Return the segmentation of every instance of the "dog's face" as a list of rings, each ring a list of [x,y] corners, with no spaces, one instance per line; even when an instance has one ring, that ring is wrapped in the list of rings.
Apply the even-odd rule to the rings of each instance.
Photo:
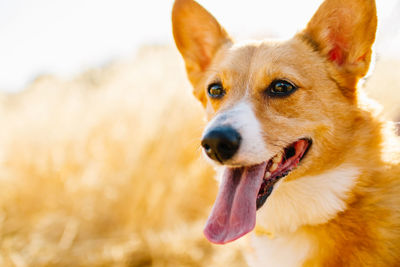
[[[176,0],[173,12],[173,27],[176,44],[184,58],[189,78],[194,88],[194,93],[205,108],[209,123],[204,131],[202,142],[205,154],[216,163],[225,166],[220,192],[206,227],[205,233],[209,240],[216,243],[225,243],[236,239],[248,232],[254,227],[256,210],[261,208],[278,183],[294,180],[305,175],[318,173],[335,163],[340,156],[339,152],[349,146],[348,142],[357,109],[357,96],[356,87],[358,80],[366,74],[369,66],[376,27],[376,14],[374,1],[351,0],[347,1],[326,0],[303,31],[288,41],[281,42],[263,41],[235,44],[226,32],[208,12],[192,0]]]

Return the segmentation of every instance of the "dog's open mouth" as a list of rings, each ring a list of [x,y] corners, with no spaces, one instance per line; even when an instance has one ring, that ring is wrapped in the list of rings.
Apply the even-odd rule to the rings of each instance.
[[[285,148],[279,153],[269,160],[257,165],[234,168],[226,168],[223,176],[218,195],[211,213],[209,217],[205,228],[204,233],[208,240],[214,243],[221,244],[227,243],[237,239],[249,232],[254,228],[256,220],[256,212],[266,201],[269,195],[272,193],[274,185],[282,178],[288,175],[299,163],[303,158],[312,143],[310,139],[300,139]]]
[[[276,155],[268,161],[267,166],[265,170],[263,182],[258,193],[256,205],[258,210],[263,205],[270,194],[271,194],[273,187],[277,181],[286,176],[293,170],[304,156],[308,149],[311,143],[311,139],[301,139],[287,147],[281,152]]]

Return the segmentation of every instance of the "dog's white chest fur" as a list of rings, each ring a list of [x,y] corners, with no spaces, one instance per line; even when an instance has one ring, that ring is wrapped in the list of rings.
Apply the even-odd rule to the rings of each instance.
[[[282,183],[275,189],[263,207],[258,211],[257,218],[257,224],[261,227],[273,234],[272,238],[265,236],[259,236],[253,233],[251,239],[251,245],[254,250],[247,257],[250,266],[277,266],[281,267],[286,266],[301,266],[304,261],[308,256],[313,246],[312,240],[303,232],[298,228],[304,225],[314,225],[324,223],[335,217],[337,213],[346,209],[346,200],[348,192],[352,189],[359,174],[359,170],[353,166],[345,166],[343,165],[317,176],[308,176],[292,181]]]
[[[252,252],[246,255],[246,259],[249,265],[253,267],[265,267],[269,266],[274,267],[290,267],[301,266],[301,265],[307,257],[312,246],[311,242],[307,237],[305,233],[289,233],[287,234],[278,236],[271,239],[265,236],[257,236],[252,233],[251,240],[251,245],[254,249]]]

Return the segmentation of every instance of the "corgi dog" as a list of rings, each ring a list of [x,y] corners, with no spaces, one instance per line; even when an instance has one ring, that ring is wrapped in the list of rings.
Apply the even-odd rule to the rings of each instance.
[[[217,244],[225,244],[246,235],[250,247],[244,250],[250,266],[400,266],[400,163],[399,141],[379,116],[358,85],[369,69],[377,24],[375,0],[325,0],[305,28],[291,39],[284,41],[256,41],[236,43],[210,13],[193,0],[175,0],[172,13],[173,35],[178,49],[183,57],[194,95],[205,108],[208,123],[202,136],[201,145],[205,155],[221,169],[219,192],[204,230],[207,240]]]

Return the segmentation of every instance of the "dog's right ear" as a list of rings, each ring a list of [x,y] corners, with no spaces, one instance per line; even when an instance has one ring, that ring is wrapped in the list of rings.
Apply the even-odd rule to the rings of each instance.
[[[188,76],[194,88],[194,94],[204,105],[205,97],[204,90],[196,89],[205,71],[209,66],[216,53],[223,45],[231,42],[230,38],[224,29],[220,25],[214,17],[199,4],[192,0],[176,0],[173,7],[172,14],[173,33],[176,45],[184,59]]]

